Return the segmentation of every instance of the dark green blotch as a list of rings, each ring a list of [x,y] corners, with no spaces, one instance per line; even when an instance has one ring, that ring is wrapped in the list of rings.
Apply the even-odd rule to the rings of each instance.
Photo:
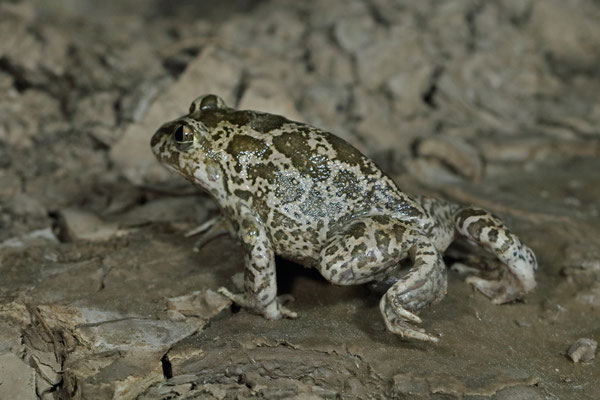
[[[403,243],[404,241],[405,232],[406,230],[404,226],[395,224],[393,227],[394,236],[395,236],[396,243]]]
[[[353,257],[362,255],[363,254],[367,251],[367,247],[366,243],[362,243],[358,244],[352,248],[351,254]]]
[[[296,224],[295,221],[291,219],[277,210],[272,210],[272,224],[273,226],[289,228],[295,228]]]
[[[355,238],[355,239],[359,239],[365,236],[366,226],[367,225],[363,222],[358,222],[351,224],[349,228],[346,230],[346,234]]]
[[[331,245],[326,248],[325,253],[326,256],[331,256],[337,252],[339,250],[337,245]]]
[[[282,230],[277,230],[273,235],[275,239],[276,240],[281,242],[282,241],[287,241],[288,237],[286,233]]]
[[[310,176],[314,181],[323,181],[327,180],[330,174],[330,170],[328,164],[329,160],[326,156],[317,152],[310,147],[308,143],[308,135],[297,131],[293,132],[287,132],[277,136],[273,137],[273,144],[278,151],[290,159],[295,168],[304,175]]]
[[[234,195],[246,201],[247,201],[252,197],[252,193],[248,191],[244,190],[237,189],[234,191]]]
[[[238,110],[227,108],[225,109],[211,109],[203,110],[199,119],[209,128],[216,128],[221,122],[226,122],[239,127],[248,127],[258,132],[266,134],[280,128],[285,124],[291,122],[284,117],[277,115],[246,110]]]
[[[326,139],[331,145],[336,152],[338,160],[353,166],[359,166],[363,175],[373,175],[379,172],[369,160],[354,147],[342,139],[330,133],[324,133]]]
[[[224,130],[217,130],[219,129],[212,131],[211,136],[211,140],[214,142],[216,142],[220,140],[225,132]]]
[[[485,227],[489,226],[489,222],[485,219],[480,219],[470,224],[467,228],[467,230],[469,234],[472,238],[474,238],[478,239],[482,231]]]
[[[307,228],[305,232],[309,234],[308,235],[304,235],[304,238],[312,243],[313,245],[318,247],[320,243],[318,239],[319,236],[317,231],[313,228]]]
[[[206,126],[213,129],[217,127],[220,123],[224,122],[228,122],[233,125],[240,126],[247,125],[249,121],[251,116],[249,114],[240,112],[230,108],[225,109],[213,109],[203,110],[200,115],[199,120]]]
[[[493,243],[497,242],[498,238],[498,231],[495,229],[491,229],[488,234],[489,239],[491,243]]]
[[[241,134],[233,136],[225,151],[233,156],[234,159],[238,160],[243,155],[254,155],[261,159],[268,158],[272,151],[263,140],[257,139],[251,136]]]
[[[375,222],[380,225],[386,225],[390,223],[391,218],[387,216],[383,215],[376,215],[371,217],[371,219]]]
[[[265,164],[258,164],[248,165],[247,170],[248,176],[254,183],[258,177],[262,178],[267,180],[271,185],[275,183],[278,170],[272,162]]]
[[[259,216],[264,220],[266,220],[270,210],[267,204],[262,197],[262,196],[255,194],[253,198],[253,205],[254,209],[258,212]]]
[[[387,246],[388,248],[390,242],[390,238],[384,231],[380,230],[376,230],[375,233],[375,239],[377,244],[383,249],[387,249]]]
[[[262,113],[256,113],[250,122],[250,128],[258,132],[266,134],[270,133],[275,130],[279,129],[285,124],[291,122],[285,118],[281,116],[277,115]]]
[[[489,213],[484,210],[467,208],[461,211],[457,214],[456,219],[459,225],[463,225],[466,220],[470,217],[477,216],[483,216],[488,214]]]

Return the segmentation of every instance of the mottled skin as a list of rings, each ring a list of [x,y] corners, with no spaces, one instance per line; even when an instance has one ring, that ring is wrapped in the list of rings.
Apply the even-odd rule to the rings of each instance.
[[[244,293],[234,294],[222,287],[219,291],[241,306],[272,319],[297,316],[278,301],[275,274],[275,254],[316,269],[328,280],[337,285],[351,285],[388,280],[399,263],[407,257],[413,262],[407,274],[396,278],[380,301],[380,309],[388,329],[399,336],[434,342],[438,340],[413,324],[422,321],[414,314],[424,307],[439,301],[445,296],[447,284],[446,269],[441,254],[459,234],[491,250],[506,266],[503,276],[494,282],[471,276],[468,280],[496,303],[504,303],[521,297],[535,287],[534,272],[537,266],[534,254],[494,216],[484,210],[458,206],[441,200],[407,195],[369,159],[342,139],[313,127],[270,114],[229,108],[215,94],[198,97],[191,105],[188,115],[163,125],[152,137],[151,147],[159,161],[210,193],[218,203],[231,230],[242,244],[245,256],[245,274]],[[204,238],[209,238],[223,231],[223,221],[216,221]]]

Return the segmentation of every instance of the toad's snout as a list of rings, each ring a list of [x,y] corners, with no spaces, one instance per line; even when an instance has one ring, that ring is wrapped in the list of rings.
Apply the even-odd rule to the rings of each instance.
[[[163,125],[154,133],[150,141],[150,145],[154,154],[158,155],[160,152],[160,148],[161,146],[171,133],[172,130],[170,125]]]

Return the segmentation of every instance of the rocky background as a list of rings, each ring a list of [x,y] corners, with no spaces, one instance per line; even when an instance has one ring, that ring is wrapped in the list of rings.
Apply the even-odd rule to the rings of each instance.
[[[600,8],[598,0],[476,0],[218,1],[1,1],[0,7],[0,399],[120,399],[263,398],[597,399],[600,393],[600,366],[593,356],[600,331]],[[441,337],[440,345],[405,342],[385,331],[377,306],[378,296],[361,287],[333,287],[312,271],[278,260],[280,294],[292,294],[300,319],[272,322],[236,309],[214,291],[221,285],[235,287],[235,274],[242,270],[242,252],[231,238],[222,237],[194,252],[194,240],[184,233],[219,212],[210,199],[154,162],[148,139],[159,125],[184,113],[196,95],[217,92],[231,105],[277,113],[333,131],[375,159],[407,192],[439,195],[495,211],[536,252],[540,265],[537,290],[521,302],[496,307],[464,283],[464,268],[451,267],[448,297],[422,314],[425,328]],[[459,246],[451,249],[448,265],[470,253]]]

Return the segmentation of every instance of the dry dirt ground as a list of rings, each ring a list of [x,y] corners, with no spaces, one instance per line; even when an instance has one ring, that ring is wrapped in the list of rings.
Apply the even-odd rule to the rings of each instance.
[[[0,1],[0,399],[156,399],[227,398],[584,399],[600,399],[600,361],[592,359],[593,349],[583,348],[587,361],[573,362],[566,352],[580,337],[600,341],[600,2],[593,0],[404,1],[398,0],[173,2],[164,0],[142,1]],[[385,330],[377,307],[378,297],[363,287],[333,287],[315,272],[278,260],[280,294],[292,294],[298,320],[269,321],[234,308],[214,291],[221,285],[236,287],[232,277],[243,269],[240,245],[224,236],[197,250],[184,233],[219,212],[210,199],[154,162],[148,139],[160,124],[185,113],[193,97],[210,92],[219,93],[229,104],[278,113],[333,131],[373,157],[407,192],[433,194],[487,208],[500,215],[539,256],[538,288],[523,301],[496,307],[464,283],[464,269],[451,267],[448,297],[422,313],[424,328],[442,338],[438,345],[402,341]],[[470,253],[458,245],[449,252],[448,265]]]

